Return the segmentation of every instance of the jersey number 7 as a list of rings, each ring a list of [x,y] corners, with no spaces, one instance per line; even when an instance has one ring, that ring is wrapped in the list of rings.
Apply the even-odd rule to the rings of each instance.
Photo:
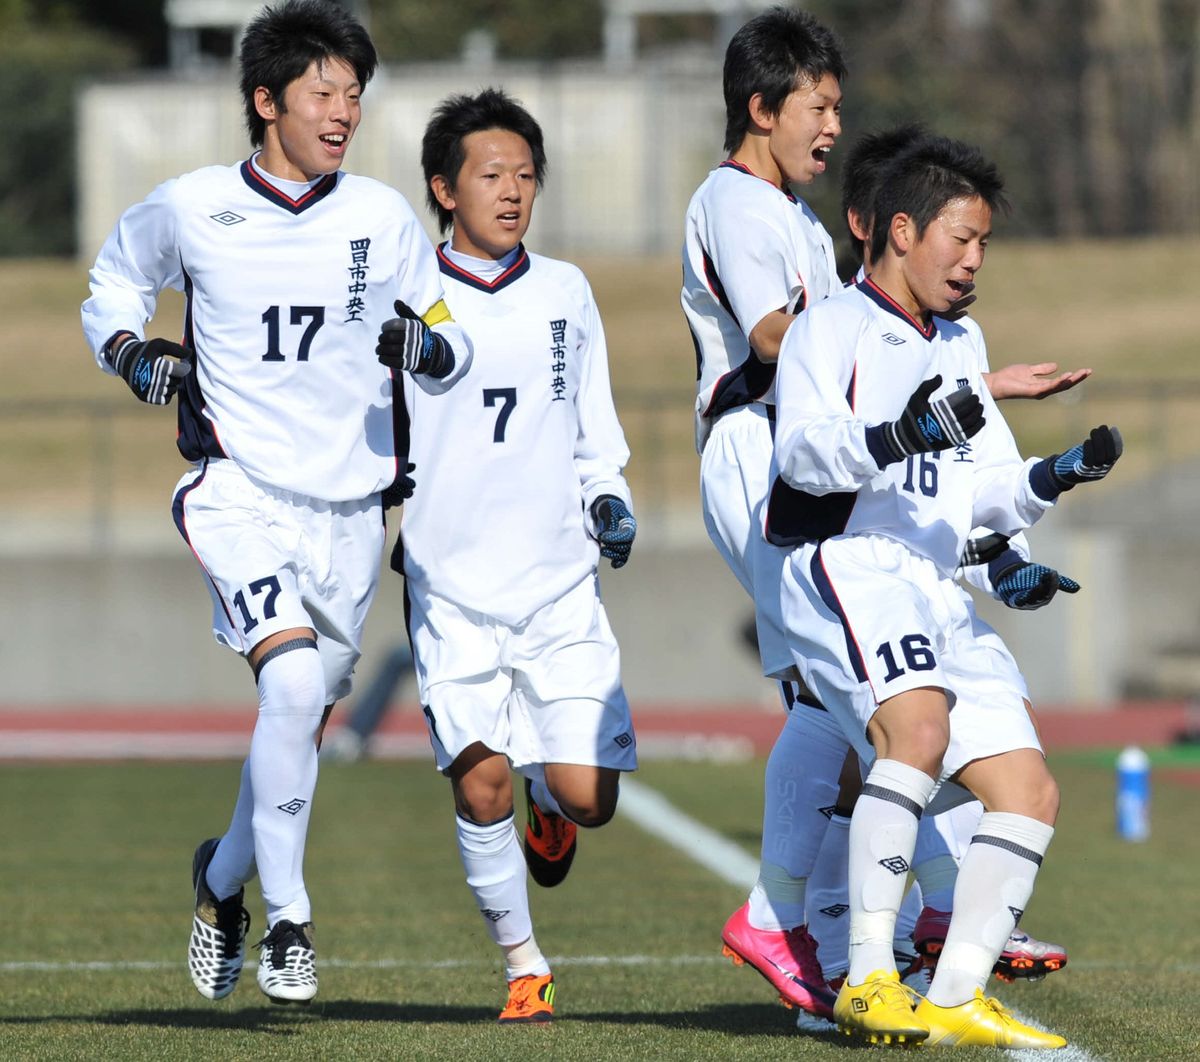
[[[517,395],[515,386],[505,388],[484,388],[482,392],[484,408],[491,408],[501,403],[494,428],[493,441],[497,443],[504,442],[506,426],[510,415],[517,402]]]

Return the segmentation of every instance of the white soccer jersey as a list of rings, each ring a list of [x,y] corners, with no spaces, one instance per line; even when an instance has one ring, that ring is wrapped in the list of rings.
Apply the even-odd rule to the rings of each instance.
[[[475,353],[470,382],[433,401],[406,382],[405,392],[411,415],[416,492],[405,506],[402,528],[404,574],[433,594],[515,626],[595,572],[599,556],[588,513],[595,498],[610,494],[632,504],[622,471],[629,454],[611,397],[605,340],[597,307],[585,276],[573,265],[520,250],[514,262],[494,279],[481,279],[483,265],[444,248],[437,250],[449,309],[472,338]]]
[[[780,310],[796,313],[839,290],[832,239],[805,202],[729,160],[711,172],[693,196],[685,219],[682,304],[697,352],[696,444],[702,452],[713,419],[727,410],[752,401],[774,402],[775,363],[762,363],[750,350],[749,333],[769,313]]]
[[[127,330],[141,337],[163,288],[182,289],[186,298],[183,345],[191,351],[193,370],[178,394],[179,446],[184,458],[229,457],[259,482],[329,502],[364,498],[387,487],[402,472],[392,375],[375,357],[376,337],[398,298],[423,315],[443,298],[433,247],[401,194],[375,180],[339,172],[323,177],[296,200],[278,188],[249,161],[228,167],[207,167],[166,182],[123,215],[102,249],[90,276],[92,295],[83,306],[84,331],[100,365],[111,373],[101,351],[116,333]],[[456,369],[443,380],[420,377],[420,386],[436,393],[448,389],[468,368],[471,350],[458,326],[448,321],[436,326],[455,350]]]
[[[1031,525],[1053,504],[1036,496],[1029,482],[1030,461],[1022,461],[1009,430],[982,379],[979,368],[986,356],[979,331],[937,318],[924,327],[869,279],[805,312],[787,332],[780,354],[775,458],[780,477],[773,487],[767,522],[767,537],[782,544],[820,540],[841,534],[878,534],[898,541],[935,564],[947,576],[953,575],[971,528],[982,525],[1009,535]],[[919,383],[939,373],[943,382],[932,398],[944,397],[965,383],[982,398],[987,423],[979,434],[954,449],[912,457],[880,469],[867,446],[866,428],[897,419]]]

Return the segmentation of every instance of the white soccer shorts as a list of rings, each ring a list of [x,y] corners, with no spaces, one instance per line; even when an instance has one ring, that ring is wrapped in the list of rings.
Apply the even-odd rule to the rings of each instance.
[[[869,763],[875,756],[866,739],[866,725],[881,702],[918,687],[944,688],[951,704],[949,745],[943,761],[943,777],[949,777],[974,760],[1022,748],[1042,749],[1024,703],[1025,682],[1015,683],[1008,666],[999,666],[995,647],[979,640],[959,587],[930,562],[890,539],[867,535],[839,537],[793,550],[784,571],[782,605],[795,660],[815,696],[836,716],[861,757]]]
[[[232,460],[208,460],[183,476],[176,488],[173,509],[176,524],[204,571],[213,601],[213,634],[217,641],[245,655],[267,637],[287,629],[305,627],[315,630],[326,681],[326,703],[332,703],[350,693],[352,672],[359,658],[363,625],[378,584],[385,530],[379,495],[364,500],[331,503],[257,484]]]
[[[787,681],[797,679],[783,621],[778,590],[788,552],[764,540],[763,520],[772,477],[772,432],[765,405],[755,403],[723,414],[713,426],[701,456],[700,491],[705,526],[715,547],[754,602],[757,635],[764,676]]]
[[[410,629],[419,689],[438,769],[444,772],[468,746],[476,742],[507,756],[515,769],[550,763],[570,763],[632,771],[637,767],[636,746],[630,709],[620,679],[619,650],[599,597],[597,577],[593,574],[516,627],[440,598],[409,579]]]

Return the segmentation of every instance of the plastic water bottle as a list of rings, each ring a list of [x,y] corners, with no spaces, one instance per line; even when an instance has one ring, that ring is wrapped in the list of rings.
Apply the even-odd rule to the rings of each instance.
[[[1139,747],[1129,745],[1117,757],[1116,824],[1118,836],[1127,841],[1146,841],[1150,833],[1149,811],[1150,807],[1150,761],[1146,753]]]

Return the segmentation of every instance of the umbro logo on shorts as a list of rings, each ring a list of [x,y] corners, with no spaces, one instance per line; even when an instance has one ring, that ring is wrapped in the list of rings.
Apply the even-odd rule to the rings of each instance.
[[[293,798],[287,802],[277,806],[278,810],[283,811],[288,814],[294,816],[300,812],[306,805],[307,801],[299,798]]]
[[[481,909],[481,914],[494,923],[498,921],[510,912],[507,910]]]
[[[627,748],[632,745],[634,740],[632,735],[628,732],[622,732],[613,739],[616,744],[622,748]]]
[[[886,342],[892,345],[902,345],[907,341],[902,338],[892,333],[889,332],[882,335],[882,339]]]
[[[901,856],[898,855],[880,860],[879,864],[897,876],[908,872],[910,868],[908,862]]]
[[[226,210],[210,216],[211,219],[225,226],[231,226],[246,220],[243,216],[239,215],[230,210]]]
[[[821,913],[831,918],[839,918],[849,910],[849,905],[840,903],[831,905],[827,907],[819,909]]]

